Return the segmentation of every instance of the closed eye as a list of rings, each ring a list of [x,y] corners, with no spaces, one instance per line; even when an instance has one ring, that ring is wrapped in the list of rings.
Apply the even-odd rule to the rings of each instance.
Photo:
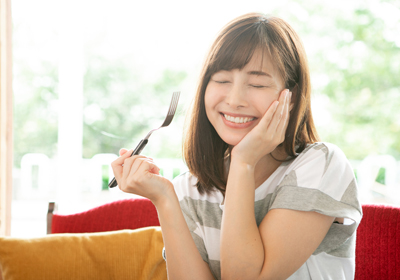
[[[219,80],[213,80],[217,83],[222,84],[231,83],[229,81]]]
[[[252,84],[249,86],[256,88],[261,88],[259,89],[263,88],[266,88],[268,86],[258,85],[252,85]]]

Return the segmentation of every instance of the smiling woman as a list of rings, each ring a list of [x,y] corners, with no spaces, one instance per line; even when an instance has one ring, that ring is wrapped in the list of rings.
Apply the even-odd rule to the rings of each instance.
[[[311,91],[307,58],[301,41],[290,25],[280,18],[254,13],[241,16],[228,23],[220,32],[211,48],[204,64],[192,110],[189,114],[184,149],[184,155],[190,171],[174,180],[175,189],[189,230],[202,258],[208,265],[215,278],[268,279],[349,279],[354,277],[355,266],[353,257],[354,251],[355,232],[362,215],[352,168],[341,150],[331,143],[319,142],[311,112]],[[173,251],[166,240],[166,252]],[[335,269],[330,269],[330,262],[335,262]]]
[[[343,152],[335,145],[325,142],[319,142],[311,112],[310,82],[307,58],[301,40],[287,22],[280,18],[257,13],[250,13],[235,18],[219,32],[204,62],[191,110],[188,111],[183,151],[189,170],[171,181],[159,175],[159,169],[153,159],[144,155],[130,157],[130,153],[123,153],[112,165],[115,177],[124,192],[142,195],[150,199],[157,208],[165,246],[164,254],[169,278],[214,279],[354,279],[355,265],[354,258],[356,231],[362,216],[353,170]]]

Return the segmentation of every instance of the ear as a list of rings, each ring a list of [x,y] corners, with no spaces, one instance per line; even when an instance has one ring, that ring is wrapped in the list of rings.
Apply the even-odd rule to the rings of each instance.
[[[298,85],[296,84],[291,91],[292,94],[291,99],[291,104],[289,106],[289,111],[291,111],[294,107],[295,103],[293,102],[296,100],[297,94]]]

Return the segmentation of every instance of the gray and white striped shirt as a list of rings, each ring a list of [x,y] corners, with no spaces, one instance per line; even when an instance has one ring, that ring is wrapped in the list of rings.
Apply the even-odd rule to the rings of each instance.
[[[328,216],[345,218],[343,224],[333,223],[323,241],[306,262],[288,279],[292,280],[319,279],[354,279],[355,267],[355,250],[356,230],[362,217],[362,209],[358,199],[357,186],[352,168],[342,151],[334,144],[318,142],[310,145],[296,158],[290,161],[282,163],[274,173],[261,185],[255,191],[255,216],[258,227],[268,211],[275,208],[281,208],[304,211],[314,211]],[[183,214],[196,245],[204,261],[208,263],[213,274],[216,279],[221,279],[220,264],[220,234],[222,215],[224,210],[223,195],[219,192],[200,195],[195,185],[198,180],[188,172],[175,178],[173,182]]]

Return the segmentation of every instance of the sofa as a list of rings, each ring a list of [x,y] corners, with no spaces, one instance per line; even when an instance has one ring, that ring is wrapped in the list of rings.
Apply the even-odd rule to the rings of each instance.
[[[142,198],[135,198],[116,201],[74,215],[59,215],[54,213],[54,204],[49,203],[48,220],[48,236],[28,239],[7,237],[0,237],[0,263],[4,280],[22,279],[26,280],[33,279],[167,279],[166,264],[162,256],[163,240],[156,209],[149,200]],[[400,279],[400,207],[373,204],[363,205],[363,218],[357,231],[355,280],[388,279]]]
[[[79,279],[151,279],[162,280],[167,279],[166,264],[162,256],[163,242],[161,230],[156,210],[153,204],[147,199],[139,197],[111,202],[84,212],[70,215],[61,215],[54,212],[55,204],[50,202],[47,217],[47,236],[35,238],[22,238],[0,237],[0,280],[2,275],[5,280],[56,279],[62,280]]]

